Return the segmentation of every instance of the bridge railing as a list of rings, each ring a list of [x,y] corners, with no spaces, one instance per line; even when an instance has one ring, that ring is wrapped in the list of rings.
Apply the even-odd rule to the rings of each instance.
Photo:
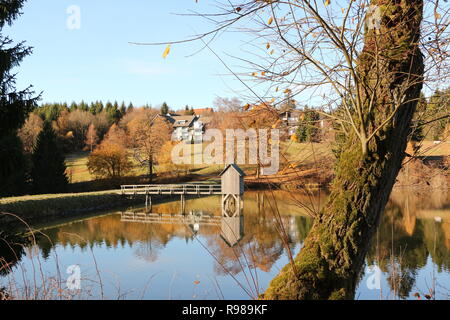
[[[216,194],[221,193],[221,184],[169,184],[159,185],[149,184],[147,185],[122,185],[121,190],[122,194]]]

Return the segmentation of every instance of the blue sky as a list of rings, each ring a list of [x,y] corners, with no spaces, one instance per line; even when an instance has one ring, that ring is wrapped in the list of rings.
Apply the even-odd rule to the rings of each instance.
[[[32,84],[37,92],[43,91],[42,102],[87,101],[103,100],[132,102],[136,105],[151,104],[155,107],[165,101],[174,109],[183,108],[186,104],[196,107],[210,107],[215,96],[230,97],[238,95],[243,86],[233,79],[225,68],[210,51],[205,50],[191,57],[187,57],[202,47],[202,42],[173,45],[167,59],[161,58],[165,46],[135,46],[128,42],[160,42],[184,39],[196,32],[208,30],[212,26],[202,18],[177,16],[172,13],[187,13],[191,10],[211,11],[213,1],[177,0],[163,1],[137,0],[28,0],[23,9],[23,15],[16,20],[11,28],[6,28],[5,33],[15,41],[26,40],[27,45],[34,47],[34,53],[25,59],[17,70],[17,84],[19,89]],[[233,54],[239,50],[239,33],[223,34],[211,47],[223,57],[227,57],[225,53]],[[71,5],[80,7],[80,29],[70,30],[67,26],[67,20],[72,16],[66,12]]]

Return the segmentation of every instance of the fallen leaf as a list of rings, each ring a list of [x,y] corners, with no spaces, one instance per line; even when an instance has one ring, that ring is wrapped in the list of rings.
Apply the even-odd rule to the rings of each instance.
[[[162,57],[165,59],[167,57],[170,52],[170,48],[171,46],[169,45],[171,44],[167,45],[163,53]]]

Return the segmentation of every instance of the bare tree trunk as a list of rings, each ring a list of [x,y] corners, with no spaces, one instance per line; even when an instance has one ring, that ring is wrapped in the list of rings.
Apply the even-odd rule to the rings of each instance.
[[[388,200],[402,163],[413,116],[422,86],[424,69],[422,56],[418,45],[423,9],[423,0],[399,1],[372,0],[371,4],[383,7],[380,30],[368,30],[365,35],[365,45],[358,62],[358,87],[363,92],[362,105],[367,113],[363,124],[366,128],[368,136],[375,133],[364,149],[356,147],[362,143],[354,133],[349,136],[337,165],[335,179],[331,187],[331,194],[325,207],[315,219],[314,224],[299,254],[295,259],[295,266],[288,264],[272,282],[262,298],[267,299],[353,299],[358,279],[370,244],[370,240],[377,227],[382,212]],[[373,79],[378,79],[375,87]]]
[[[149,163],[149,182],[152,183],[153,179],[153,160],[150,156]]]

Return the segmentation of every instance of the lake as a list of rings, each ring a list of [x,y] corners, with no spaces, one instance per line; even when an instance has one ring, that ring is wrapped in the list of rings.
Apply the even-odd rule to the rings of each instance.
[[[185,206],[185,215],[180,215],[181,205],[176,197],[156,205],[146,211],[144,206],[112,211],[54,226],[46,226],[36,236],[36,244],[27,246],[16,265],[7,273],[0,276],[0,285],[22,298],[121,299],[252,299],[263,293],[270,281],[288,261],[288,254],[297,255],[313,222],[312,216],[325,203],[326,195],[297,195],[284,191],[248,191],[244,195],[242,216],[222,218],[221,196],[187,199]],[[450,205],[448,193],[434,190],[429,192],[395,188],[372,243],[356,293],[356,299],[425,299],[428,294],[437,299],[450,299]],[[67,278],[75,281],[79,271],[81,281],[66,282]],[[67,285],[75,285],[74,291],[67,289]],[[279,233],[284,231],[286,236],[282,239]]]

